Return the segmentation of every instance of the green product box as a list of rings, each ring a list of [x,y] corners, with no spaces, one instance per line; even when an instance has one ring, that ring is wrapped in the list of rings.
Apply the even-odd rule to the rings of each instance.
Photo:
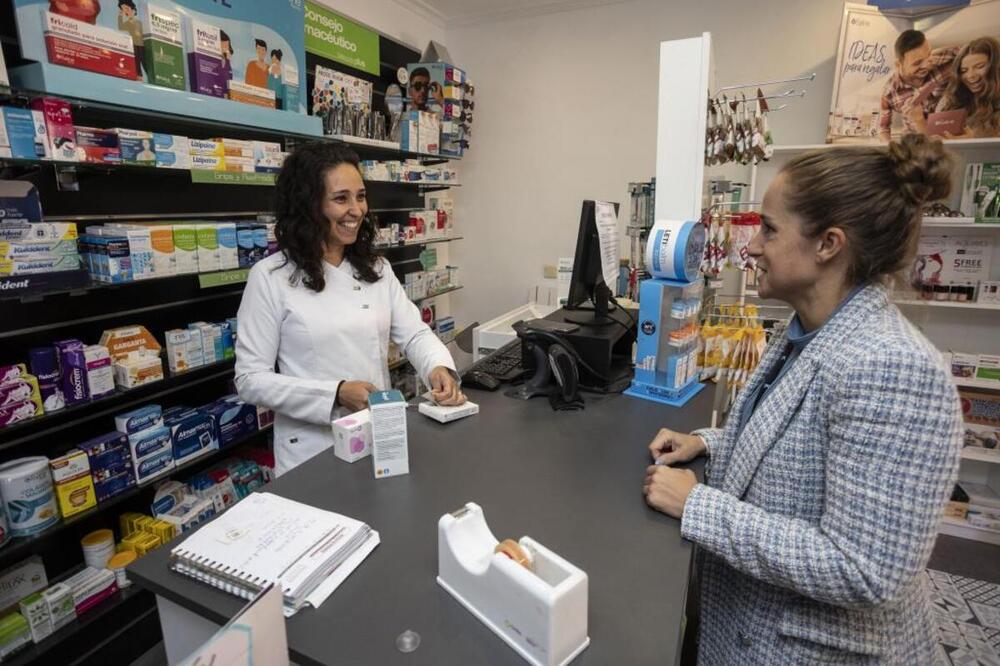
[[[58,630],[76,618],[75,602],[71,588],[66,583],[57,583],[40,593],[46,604],[53,630]]]
[[[143,34],[143,63],[149,83],[179,90],[186,90],[182,21],[179,15],[147,2],[144,7],[142,24]]]
[[[996,355],[989,355],[983,354],[979,356],[976,375],[976,378],[980,380],[995,381],[1000,385],[1000,356]]]
[[[20,612],[29,625],[32,640],[37,644],[53,633],[53,627],[47,604],[41,593],[34,593],[20,601]]]
[[[197,230],[197,237],[199,272],[203,273],[217,271],[221,269],[220,257],[218,242],[217,230],[214,225],[202,223],[196,226]]]
[[[197,227],[191,224],[174,224],[173,233],[175,249],[176,269],[177,274],[199,273]]]
[[[31,634],[28,622],[19,612],[14,612],[0,619],[0,660],[4,659],[25,645],[31,642]]]

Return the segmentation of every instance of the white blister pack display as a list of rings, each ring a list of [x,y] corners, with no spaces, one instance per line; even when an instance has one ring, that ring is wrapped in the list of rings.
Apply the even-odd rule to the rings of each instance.
[[[588,647],[588,579],[587,574],[529,537],[523,537],[513,546],[527,558],[523,565],[497,549],[502,546],[489,529],[480,506],[470,502],[460,509],[441,517],[438,524],[439,551],[438,555],[439,571],[437,582],[528,662],[540,666],[566,665]]]

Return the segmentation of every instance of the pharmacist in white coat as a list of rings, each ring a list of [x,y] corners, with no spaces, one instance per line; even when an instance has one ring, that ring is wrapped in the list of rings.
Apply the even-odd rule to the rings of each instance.
[[[368,205],[356,153],[342,146],[320,142],[303,145],[288,157],[276,182],[276,233],[280,250],[252,267],[239,309],[236,354],[236,386],[242,400],[275,410],[274,445],[278,476],[333,445],[330,420],[366,408],[369,392],[391,388],[386,358],[390,339],[399,345],[440,404],[464,403],[453,361],[447,349],[421,319],[417,308],[408,298],[387,261],[374,252],[375,227],[367,215]]]

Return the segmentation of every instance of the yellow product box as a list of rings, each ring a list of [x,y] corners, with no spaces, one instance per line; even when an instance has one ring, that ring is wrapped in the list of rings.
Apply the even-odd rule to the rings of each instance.
[[[255,160],[251,157],[233,157],[227,156],[225,160],[225,170],[231,172],[255,173]]]
[[[206,140],[200,139],[189,139],[189,149],[192,156],[196,155],[205,156],[215,156],[220,157],[224,156],[224,146],[222,141],[218,139],[210,139]]]
[[[42,402],[39,385],[36,377],[29,374],[24,374],[19,377],[6,382],[0,381],[0,408],[10,405],[27,402],[32,402],[41,414]]]
[[[150,526],[154,520],[151,516],[143,515],[141,517],[135,520],[135,528],[136,532],[148,532]]]
[[[174,525],[162,520],[154,520],[154,521],[151,527],[153,534],[160,539],[161,543],[166,543],[173,539],[175,535],[175,530]]]
[[[137,531],[136,521],[144,517],[144,515],[136,512],[126,512],[120,516],[119,521],[121,534],[123,538],[127,537]]]
[[[217,138],[213,140],[222,142],[223,146],[223,153],[225,157],[245,157],[252,158],[254,155],[254,141],[221,138]]]
[[[96,506],[97,502],[95,489],[92,477],[88,475],[64,482],[55,484],[56,495],[61,514],[66,518]]]
[[[190,170],[226,171],[226,159],[222,156],[214,156],[192,155]]]

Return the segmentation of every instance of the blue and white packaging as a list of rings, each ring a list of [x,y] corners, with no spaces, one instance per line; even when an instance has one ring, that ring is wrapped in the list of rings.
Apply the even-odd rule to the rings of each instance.
[[[159,405],[151,404],[139,408],[116,416],[115,419],[115,426],[117,431],[128,435],[152,428],[163,427],[162,410]]]
[[[2,107],[3,117],[12,157],[26,159],[44,159],[48,157],[44,116],[39,112],[21,108],[11,107]],[[41,123],[36,122],[36,114],[40,117]]]
[[[239,268],[250,268],[255,262],[255,246],[254,227],[249,223],[237,223],[237,244]]]
[[[175,467],[172,450],[168,445],[168,448],[154,455],[147,457],[142,460],[135,463],[135,475],[136,483],[141,484],[146,483],[167,473]],[[169,430],[168,432],[168,443],[169,441]]]
[[[221,334],[221,346],[224,360],[229,360],[235,358],[235,342],[233,332],[230,323],[227,321],[218,324]]]
[[[406,409],[407,403],[401,392],[396,390],[374,392],[369,395],[369,404],[372,440],[372,459],[375,479],[405,474],[409,473]]]
[[[128,435],[129,445],[133,460],[136,464],[147,458],[158,455],[165,450],[172,451],[172,441],[170,429],[162,425]]]
[[[122,448],[126,448],[128,443],[127,435],[119,431],[114,431],[91,439],[77,446],[89,456],[95,456]],[[91,459],[91,468],[94,469],[95,465]]]
[[[191,410],[165,419],[165,426],[170,430],[175,462],[179,464],[198,457],[219,448],[214,420],[212,416],[197,410]]]
[[[254,225],[253,231],[254,245],[254,263],[262,260],[267,256],[268,244],[268,238],[267,227],[262,224]]]
[[[2,180],[0,184],[0,219],[4,224],[25,223],[30,226],[17,228],[24,230],[15,237],[5,234],[0,236],[0,240],[17,241],[72,240],[77,238],[75,224],[59,224],[55,230],[56,224],[42,225],[42,211],[37,190],[32,183],[24,181]],[[72,238],[67,232],[72,225]]]
[[[236,269],[240,267],[237,240],[237,233],[236,224],[231,222],[227,223],[223,222],[216,225],[220,270]]]
[[[256,407],[240,400],[235,396],[230,396],[204,406],[200,410],[214,418],[215,432],[220,448],[225,448],[236,441],[246,437],[258,430],[257,413]]]
[[[127,490],[136,484],[136,476],[129,460],[129,464],[117,473],[98,480],[97,475],[94,475],[95,494],[98,502],[102,502]]]

